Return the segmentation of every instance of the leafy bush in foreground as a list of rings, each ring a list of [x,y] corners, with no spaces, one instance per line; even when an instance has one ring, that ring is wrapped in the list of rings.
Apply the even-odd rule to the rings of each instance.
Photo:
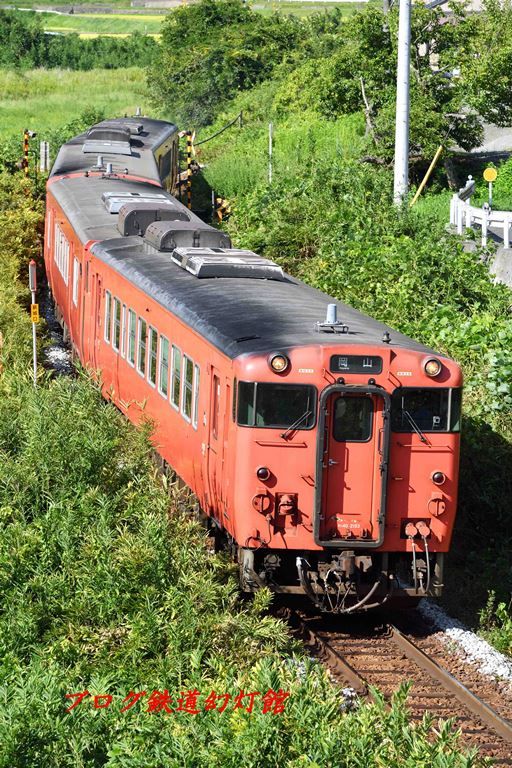
[[[0,658],[0,716],[1,766],[137,766],[160,765],[173,766],[315,766],[417,766],[420,755],[425,765],[451,768],[476,765],[476,760],[458,756],[455,738],[445,726],[435,738],[430,718],[413,728],[408,724],[404,690],[389,711],[382,702],[343,714],[341,698],[320,665],[293,653],[283,625],[260,613],[267,599],[263,592],[247,608],[240,604],[230,565],[205,550],[203,530],[186,515],[175,488],[170,500],[152,465],[145,434],[128,424],[85,378],[58,380],[35,391],[28,383],[4,373],[0,413]],[[260,698],[251,714],[230,705],[224,713],[200,711],[199,715],[146,711],[150,693],[167,689],[175,699],[196,688],[200,693],[281,690],[291,693],[283,715],[262,714]],[[112,694],[115,698],[109,709],[94,710],[90,697],[68,714],[65,694],[87,690],[94,695]],[[125,714],[119,711],[128,692],[147,691],[147,697]]]

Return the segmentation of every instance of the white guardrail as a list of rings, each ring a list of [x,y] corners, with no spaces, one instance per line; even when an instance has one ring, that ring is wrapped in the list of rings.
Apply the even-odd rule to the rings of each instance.
[[[488,234],[490,226],[503,230],[503,244],[506,249],[510,248],[510,232],[512,225],[512,211],[493,211],[486,203],[482,208],[478,208],[470,204],[470,197],[466,200],[461,199],[458,194],[454,194],[450,203],[450,224],[456,227],[457,235],[463,235],[466,228],[472,228],[474,224],[481,226],[481,243],[483,247],[487,245]]]

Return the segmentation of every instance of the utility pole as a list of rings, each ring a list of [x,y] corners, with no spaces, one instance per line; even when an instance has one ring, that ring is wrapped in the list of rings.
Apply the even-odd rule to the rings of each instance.
[[[395,138],[394,179],[394,201],[396,205],[401,205],[404,201],[408,191],[409,122],[409,106],[410,96],[409,92],[410,60],[411,0],[400,0],[399,9],[398,51]]]

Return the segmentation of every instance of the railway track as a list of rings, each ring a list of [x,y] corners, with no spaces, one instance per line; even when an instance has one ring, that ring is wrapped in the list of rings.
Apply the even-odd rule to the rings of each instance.
[[[471,690],[436,661],[441,652],[430,642],[423,643],[423,649],[394,625],[369,623],[367,618],[353,620],[340,626],[323,618],[310,618],[292,610],[286,617],[296,635],[300,637],[310,650],[327,665],[337,681],[354,689],[360,697],[371,697],[371,686],[378,688],[388,700],[401,683],[408,680],[412,684],[408,699],[411,721],[420,721],[426,711],[441,719],[454,718],[454,728],[460,728],[464,745],[478,748],[483,756],[494,758],[494,766],[512,766],[512,721],[508,720],[509,712],[497,704],[492,706]]]

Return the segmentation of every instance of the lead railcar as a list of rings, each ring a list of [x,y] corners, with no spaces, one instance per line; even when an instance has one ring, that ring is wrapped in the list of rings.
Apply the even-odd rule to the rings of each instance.
[[[230,542],[240,562],[241,587],[248,592],[265,585],[278,592],[306,594],[323,610],[342,613],[371,608],[396,598],[441,593],[443,556],[449,549],[456,509],[459,444],[461,376],[458,364],[285,274],[278,265],[251,252],[232,248],[228,236],[202,222],[173,196],[177,170],[177,128],[145,117],[102,122],[61,148],[48,183],[45,246],[46,269],[60,318],[82,363],[100,373],[103,391],[134,423],[147,416],[155,422],[154,446],[196,495],[212,526]]]

